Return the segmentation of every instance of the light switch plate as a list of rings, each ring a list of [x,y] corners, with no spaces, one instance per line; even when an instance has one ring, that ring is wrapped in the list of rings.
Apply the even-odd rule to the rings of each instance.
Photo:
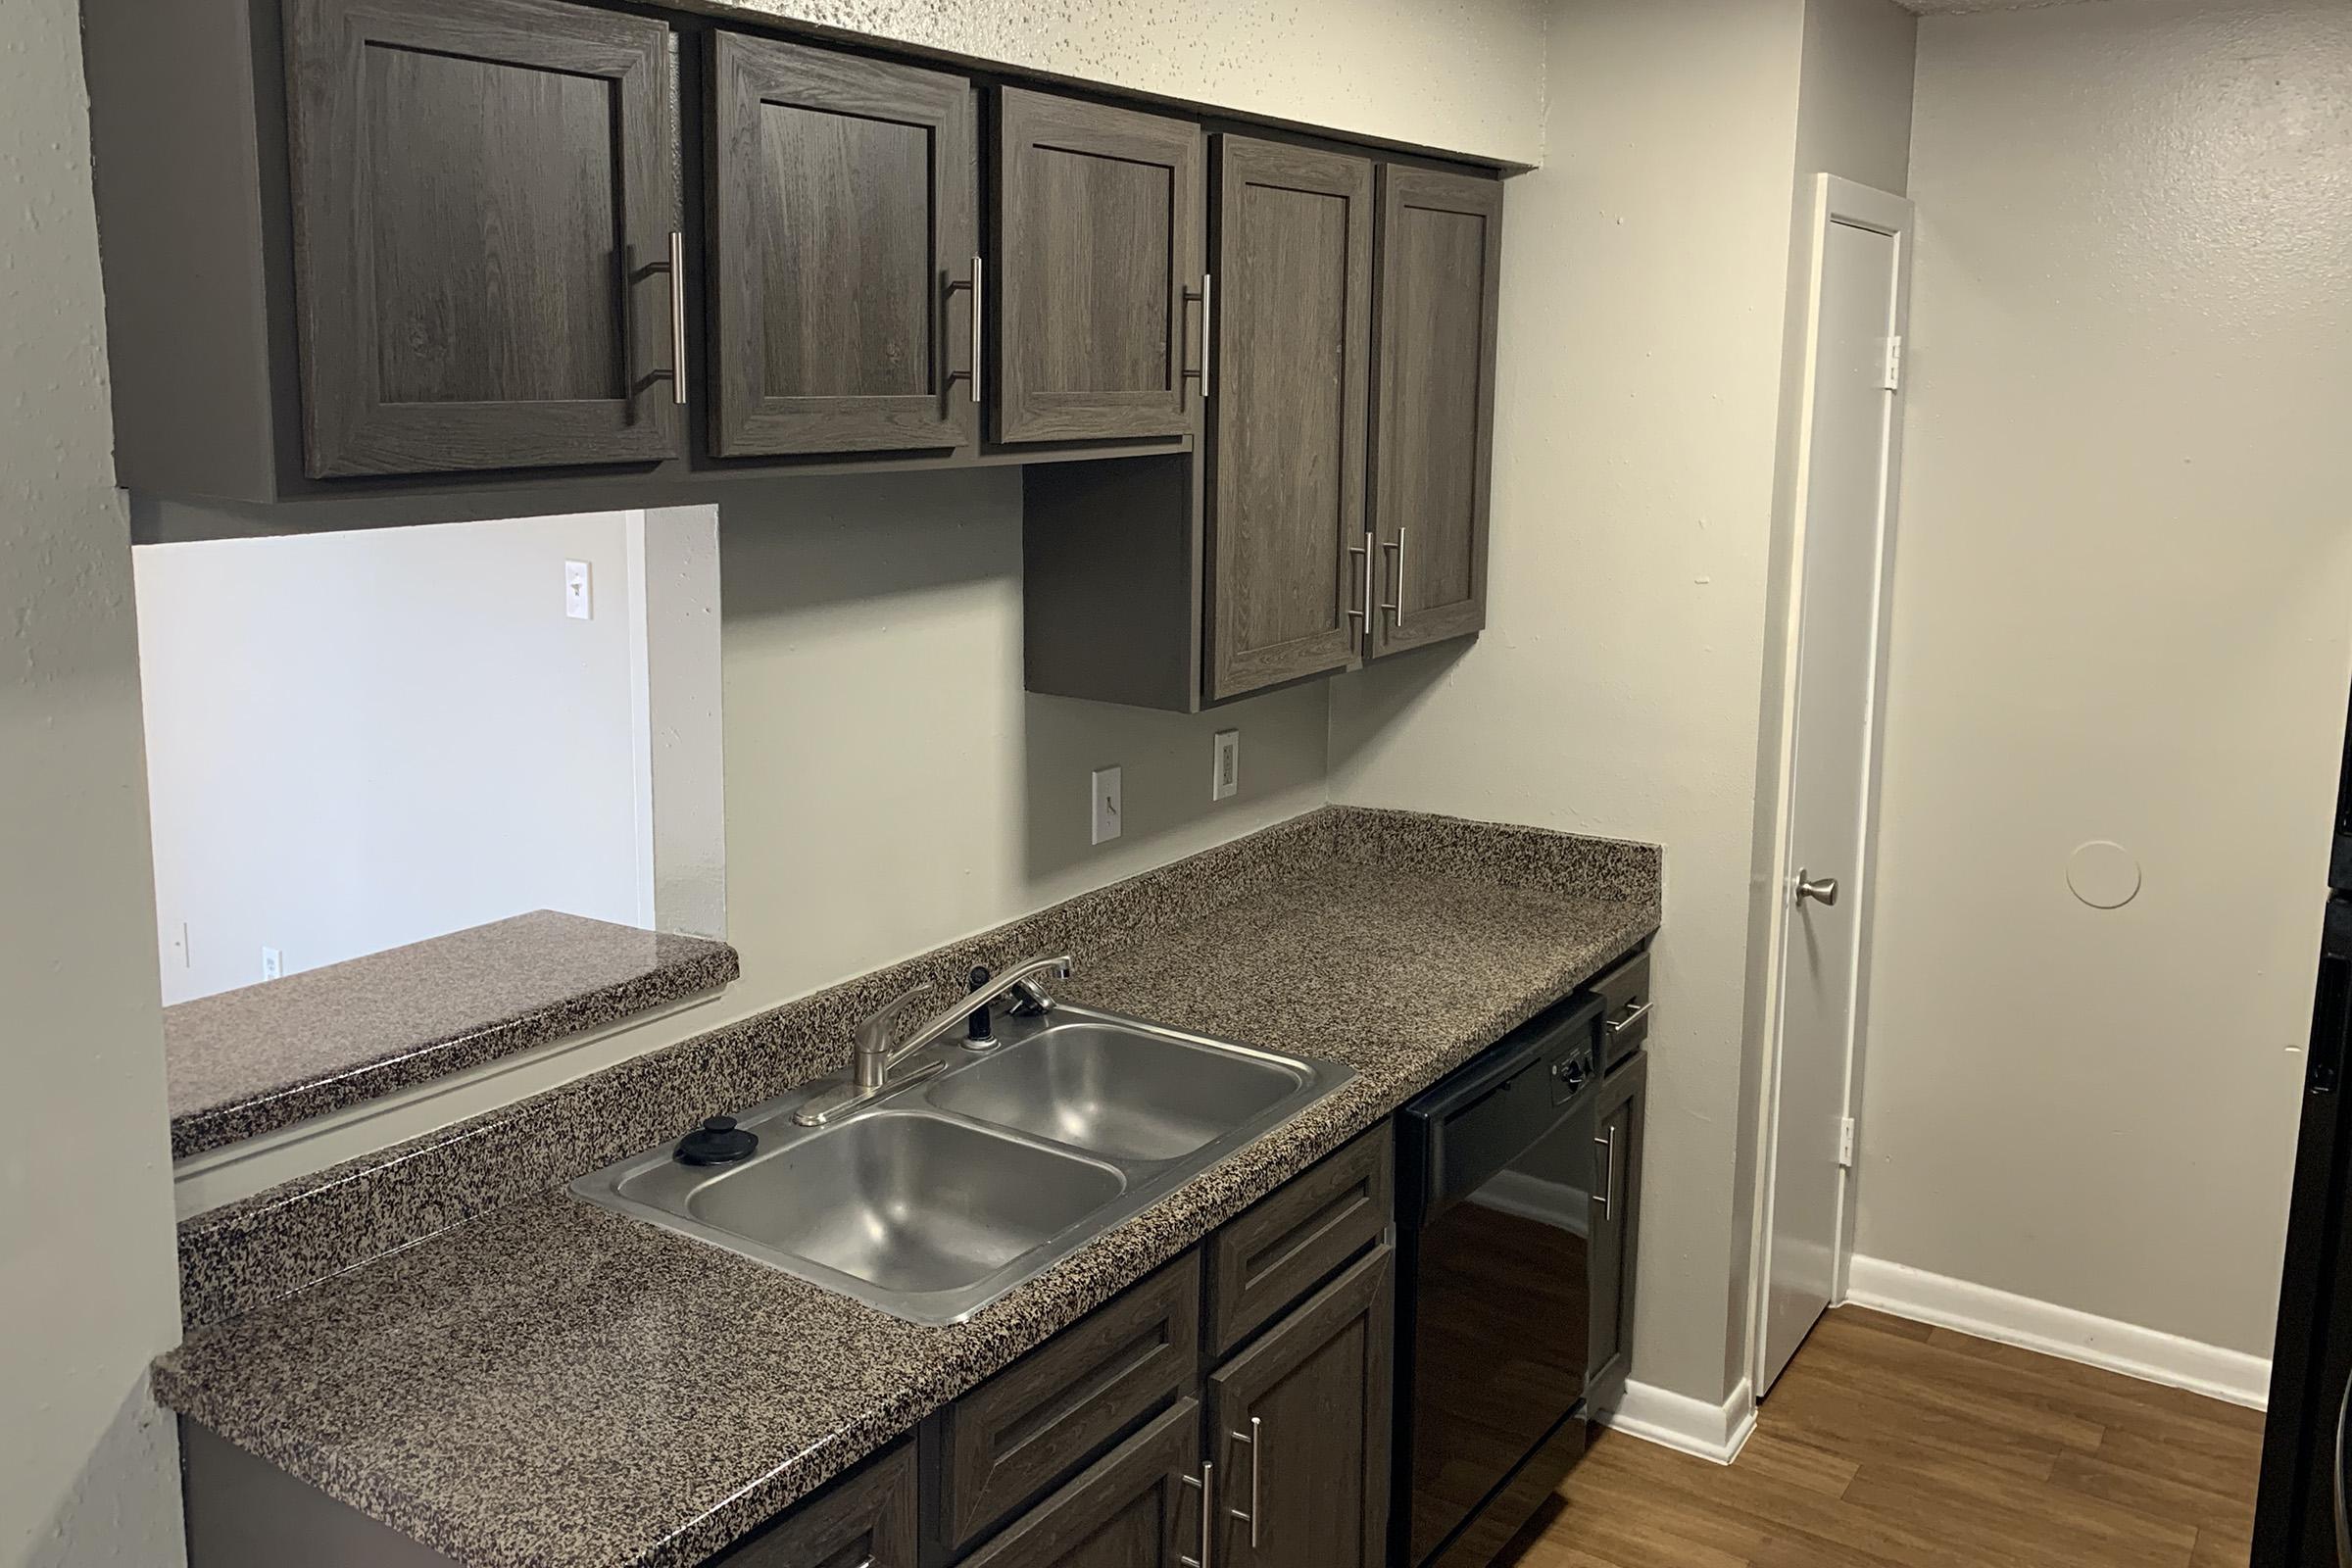
[[[1212,777],[1212,802],[1233,798],[1238,792],[1238,753],[1240,736],[1237,728],[1218,731],[1214,736]]]
[[[592,619],[592,602],[591,569],[588,562],[571,560],[564,563],[565,613],[569,618]]]
[[[1091,777],[1091,844],[1099,845],[1118,837],[1121,831],[1121,769],[1116,765],[1094,770]]]

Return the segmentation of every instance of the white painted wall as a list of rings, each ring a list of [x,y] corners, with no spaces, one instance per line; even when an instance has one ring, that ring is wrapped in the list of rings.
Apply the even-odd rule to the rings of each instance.
[[[822,24],[1115,85],[1346,130],[1530,165],[1541,162],[1546,0],[1056,0],[1049,5],[984,0],[732,0],[742,10]]]
[[[2208,6],[2152,0],[1926,20],[1922,26],[1911,184],[1921,217],[1870,1045],[1859,1188],[1859,1252],[2255,1355],[2269,1353],[2352,632],[2352,10],[2333,0]],[[2120,911],[2098,913],[2068,895],[2066,857],[2094,838],[2118,839],[2142,859],[2145,891]]]
[[[164,1002],[168,1004],[258,982],[261,947],[279,948],[289,974],[544,907],[626,924],[654,924],[643,514],[598,514],[140,547],[134,557]],[[566,616],[563,575],[568,559],[591,565],[591,618]]]
[[[173,1433],[146,1396],[146,1363],[179,1337],[127,523],[113,475],[77,11],[72,0],[26,0],[10,6],[0,67],[0,1564],[8,1568],[169,1568],[181,1560]],[[86,1157],[92,1117],[108,1127],[109,1157]]]

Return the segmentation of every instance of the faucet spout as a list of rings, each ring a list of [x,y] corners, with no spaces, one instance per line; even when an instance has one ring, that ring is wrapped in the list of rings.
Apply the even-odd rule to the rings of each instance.
[[[794,1115],[802,1126],[817,1126],[845,1110],[913,1078],[892,1079],[892,1072],[907,1057],[938,1041],[976,1010],[1017,991],[1023,1004],[1037,1011],[1049,1010],[1054,1003],[1038,983],[1045,974],[1066,979],[1073,970],[1073,956],[1066,954],[1029,959],[1005,969],[980,989],[956,1000],[894,1044],[893,1025],[901,1012],[934,988],[926,981],[900,995],[859,1023],[856,1032],[856,1062],[853,1079],[810,1099]],[[915,1071],[917,1077],[939,1069],[936,1062]]]

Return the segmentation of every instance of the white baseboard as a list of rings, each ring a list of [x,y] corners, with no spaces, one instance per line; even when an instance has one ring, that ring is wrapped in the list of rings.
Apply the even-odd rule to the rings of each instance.
[[[1598,1422],[1611,1430],[1721,1464],[1732,1463],[1755,1427],[1756,1409],[1750,1383],[1743,1378],[1721,1405],[1689,1396],[1652,1385],[1630,1381],[1616,1409],[1598,1413]]]
[[[2271,1367],[2268,1359],[1880,1259],[1857,1255],[1851,1258],[1846,1300],[1852,1304],[2188,1391],[2253,1409],[2266,1408]]]

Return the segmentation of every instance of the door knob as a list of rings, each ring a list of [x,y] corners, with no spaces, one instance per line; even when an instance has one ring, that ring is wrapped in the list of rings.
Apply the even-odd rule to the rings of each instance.
[[[1795,894],[1798,902],[1810,899],[1827,906],[1836,906],[1838,894],[1838,883],[1836,877],[1826,877],[1817,881],[1809,879],[1809,873],[1801,866],[1796,874]]]

